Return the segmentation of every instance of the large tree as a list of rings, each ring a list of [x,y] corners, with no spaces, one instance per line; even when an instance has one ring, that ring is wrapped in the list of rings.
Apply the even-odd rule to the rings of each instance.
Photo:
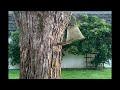
[[[56,43],[62,42],[64,34],[64,32],[70,20],[71,12],[67,11],[14,11],[15,18],[18,26],[20,30],[20,70],[20,79],[60,79],[61,73],[61,69],[62,51],[62,46],[60,45],[56,45]]]

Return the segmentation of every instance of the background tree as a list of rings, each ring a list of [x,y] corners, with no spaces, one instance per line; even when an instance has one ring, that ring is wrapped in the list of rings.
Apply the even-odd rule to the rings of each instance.
[[[68,24],[70,20],[71,13],[68,11],[14,11],[15,18],[20,30],[20,70],[20,78],[23,79],[60,79],[61,73],[61,67],[62,51],[62,47],[61,45],[55,46],[52,44],[62,42],[64,34],[64,31],[68,25]]]
[[[99,64],[104,63],[108,63],[109,65],[109,59],[113,58],[112,57],[112,35],[111,24],[106,23],[106,21],[102,19],[101,20],[98,16],[92,15],[79,15],[77,18],[77,23],[81,31],[85,37],[85,40],[81,41],[77,41],[72,43],[72,44],[64,46],[63,47],[63,55],[65,55],[64,51],[66,51],[67,49],[68,53],[69,53],[77,55],[82,54],[84,55],[89,53],[98,52],[97,56],[95,58],[91,63],[97,68]]]

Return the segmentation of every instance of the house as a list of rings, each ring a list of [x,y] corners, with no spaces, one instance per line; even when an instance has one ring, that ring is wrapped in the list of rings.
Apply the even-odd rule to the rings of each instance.
[[[13,14],[13,12],[11,11],[9,11],[8,18],[8,30],[11,31],[15,31],[17,28]]]
[[[95,15],[102,19],[105,19],[107,23],[111,23],[110,24],[112,23],[111,17],[112,19],[112,12],[110,11],[77,11],[73,12],[73,15],[77,16],[80,15],[84,14],[91,15]]]
[[[62,62],[62,66],[60,67],[65,68],[86,68],[86,60],[84,56],[85,55],[80,55],[66,54],[63,58]],[[72,12],[73,14],[77,16],[77,15],[82,14],[92,15],[96,15],[102,19],[105,19],[107,23],[111,23],[110,24],[112,23],[111,18],[111,11],[76,11]],[[8,22],[9,26],[9,31],[13,32],[14,31],[17,29],[14,17],[13,16],[13,12],[11,11],[10,10],[8,15],[9,19],[9,24]],[[10,64],[9,62],[9,67],[7,68],[12,69],[18,69],[19,67],[19,65],[15,65],[15,66],[10,65]],[[104,66],[107,67],[112,67],[112,62],[110,59],[110,65],[105,64]],[[11,40],[9,37],[9,42]],[[94,57],[94,54],[93,55]]]

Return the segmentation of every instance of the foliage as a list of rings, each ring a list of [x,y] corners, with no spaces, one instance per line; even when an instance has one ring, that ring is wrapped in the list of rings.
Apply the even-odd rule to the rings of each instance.
[[[82,54],[84,55],[86,53],[98,52],[98,54],[95,58],[91,63],[95,65],[96,67],[100,64],[103,63],[107,63],[110,58],[111,60],[112,53],[111,48],[112,50],[111,44],[112,46],[112,37],[111,28],[111,24],[106,23],[106,21],[102,19],[98,18],[100,17],[89,15],[79,15],[81,16],[77,17],[77,24],[79,27],[82,33],[85,37],[86,39],[82,41],[78,41],[74,42],[73,43],[69,45],[63,46],[63,51],[68,51],[68,53],[75,54]]]
[[[19,64],[20,60],[20,53],[19,40],[19,31],[18,30],[14,32],[11,32],[11,34],[9,38],[11,38],[11,42],[9,44],[9,55],[8,53],[9,57],[10,58],[11,58],[10,62],[12,65]]]

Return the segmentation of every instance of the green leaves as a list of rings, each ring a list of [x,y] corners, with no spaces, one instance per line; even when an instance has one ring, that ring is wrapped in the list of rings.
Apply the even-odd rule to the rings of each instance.
[[[92,24],[92,23],[97,22],[101,21],[100,20],[100,18],[94,15],[90,15],[89,17],[88,15],[88,20],[87,21]]]
[[[8,52],[9,58],[11,58],[11,61],[10,62],[12,65],[19,64],[20,60],[20,53],[19,40],[19,31],[18,30],[14,32],[11,32],[11,37],[10,35],[11,41],[9,44],[9,54]]]
[[[73,42],[73,43],[69,45],[64,46],[62,47],[70,52],[67,53],[78,54],[83,54],[87,53],[98,52],[98,54],[96,58],[92,61],[93,64],[98,65],[101,63],[105,63],[109,61],[107,60],[110,59],[112,55],[111,49],[112,41],[111,24],[105,23],[107,22],[103,19],[98,18],[100,17],[89,15],[80,15],[78,19],[77,17],[77,23],[82,33],[86,38],[85,40],[81,41]]]

